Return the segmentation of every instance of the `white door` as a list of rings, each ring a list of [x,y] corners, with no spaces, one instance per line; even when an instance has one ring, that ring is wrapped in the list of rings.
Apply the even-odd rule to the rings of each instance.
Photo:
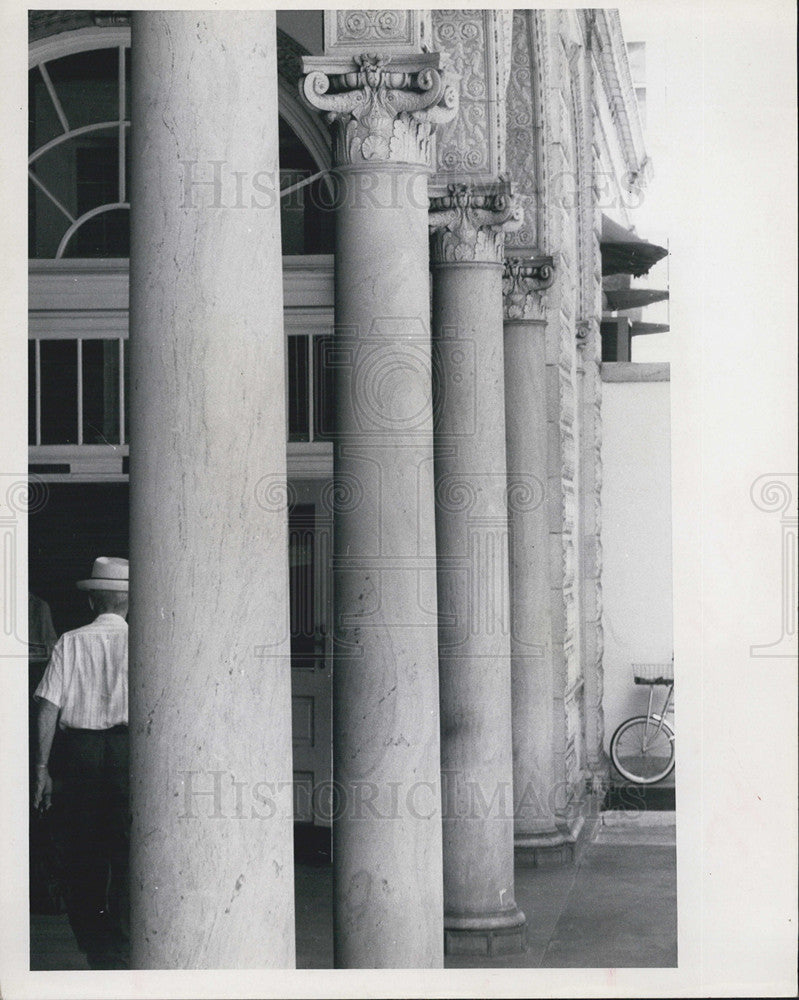
[[[332,674],[330,626],[330,561],[332,524],[321,502],[321,493],[327,481],[292,482],[294,502],[289,513],[289,539],[293,762],[295,822],[330,825],[330,804],[332,772],[332,694],[331,690]]]

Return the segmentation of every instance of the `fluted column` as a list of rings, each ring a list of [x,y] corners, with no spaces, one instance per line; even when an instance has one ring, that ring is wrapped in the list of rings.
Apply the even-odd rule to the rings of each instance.
[[[447,195],[432,201],[433,339],[437,386],[436,419],[436,524],[438,564],[439,648],[442,747],[445,946],[450,953],[499,954],[523,950],[525,918],[514,899],[513,821],[507,500],[502,297],[504,228],[519,221],[519,213],[507,192],[481,193],[453,184]]]
[[[455,113],[456,95],[443,84],[436,54],[392,57],[388,67],[381,56],[306,57],[303,93],[308,105],[324,112],[334,129],[335,181],[338,192],[336,235],[336,337],[327,362],[334,369],[336,421],[335,427],[333,765],[336,796],[333,819],[335,962],[338,968],[435,968],[443,965],[440,773],[427,208],[431,127]]]
[[[285,488],[284,350],[279,202],[262,196],[268,184],[278,189],[278,137],[275,22],[272,13],[138,12],[133,13],[131,323],[131,579],[130,656],[132,961],[135,968],[285,968],[294,966],[293,829],[286,504],[258,505],[256,485],[265,476]],[[242,181],[251,198],[207,184],[219,162]]]
[[[549,561],[549,529],[546,496],[547,473],[546,326],[545,291],[553,282],[552,258],[512,258],[506,261],[504,286],[505,326],[505,380],[509,500],[511,667],[514,789],[514,837],[518,858],[535,864],[539,849],[563,845],[563,833],[558,829],[555,810],[557,784],[554,766],[553,724],[554,718],[554,688]],[[524,487],[515,498],[512,488],[514,483]]]

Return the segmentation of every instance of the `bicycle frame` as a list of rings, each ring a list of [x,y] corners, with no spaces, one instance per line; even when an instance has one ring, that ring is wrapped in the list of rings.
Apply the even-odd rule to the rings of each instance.
[[[645,754],[648,748],[648,741],[649,725],[650,719],[657,720],[658,725],[653,734],[653,738],[656,738],[662,730],[669,704],[671,700],[674,688],[673,681],[669,686],[660,714],[656,714],[652,712],[652,703],[655,684],[649,684],[649,693],[643,744],[642,749]]]

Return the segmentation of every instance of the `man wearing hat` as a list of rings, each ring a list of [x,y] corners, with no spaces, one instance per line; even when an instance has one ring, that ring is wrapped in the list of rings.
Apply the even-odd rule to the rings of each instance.
[[[128,778],[128,561],[120,558],[100,557],[94,561],[91,579],[78,581],[78,588],[87,592],[96,619],[86,626],[63,634],[56,644],[34,696],[38,703],[38,746],[33,807],[49,809],[53,784],[49,772],[50,753],[57,724],[63,732],[64,772],[63,826],[69,919],[79,945],[93,968],[110,968],[126,965],[128,906],[127,872],[129,837]]]

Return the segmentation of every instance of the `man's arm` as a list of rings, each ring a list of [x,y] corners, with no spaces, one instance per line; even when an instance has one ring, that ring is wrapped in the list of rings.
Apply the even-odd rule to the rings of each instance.
[[[52,780],[49,773],[49,759],[60,708],[46,699],[39,697],[38,724],[38,748],[34,789],[34,808],[49,809],[52,790]]]

